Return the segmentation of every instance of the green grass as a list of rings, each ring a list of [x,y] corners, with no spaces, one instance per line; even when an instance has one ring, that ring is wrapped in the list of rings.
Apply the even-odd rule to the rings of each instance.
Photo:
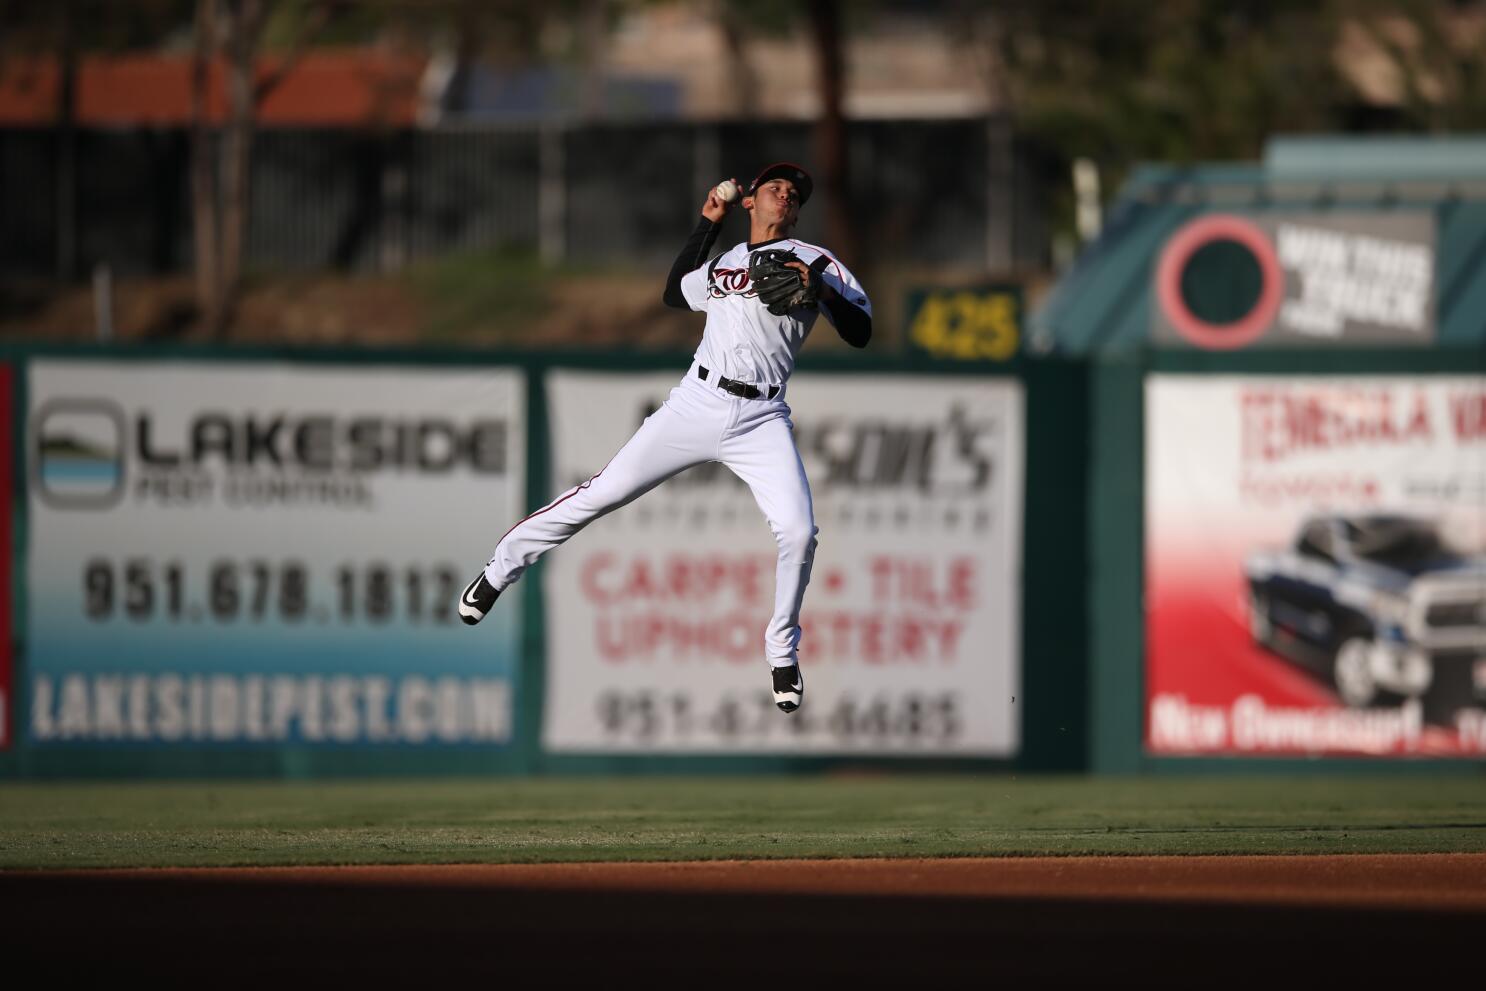
[[[1486,852],[1486,786],[1475,776],[1095,779],[1009,776],[746,778],[585,778],[256,783],[0,784],[0,868],[719,859],[723,858],[1443,852]]]
[[[456,253],[422,261],[409,268],[408,281],[426,308],[425,336],[431,341],[452,340],[473,330],[495,327],[517,330],[544,311],[557,273],[542,264],[534,252],[510,248]]]

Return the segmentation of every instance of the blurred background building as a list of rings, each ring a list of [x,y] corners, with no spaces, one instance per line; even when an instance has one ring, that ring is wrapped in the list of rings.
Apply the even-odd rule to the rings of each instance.
[[[1101,225],[1102,208],[1137,162],[1258,161],[1269,135],[1287,132],[1444,132],[1486,127],[1486,7],[1479,3],[1304,0],[1237,7],[1209,0],[1170,5],[878,0],[565,0],[544,4],[463,0],[62,0],[45,4],[9,1],[0,40],[0,333],[13,337],[288,341],[686,346],[695,322],[660,306],[657,285],[710,184],[781,158],[808,164],[823,192],[804,214],[800,233],[842,252],[873,286],[883,331],[900,334],[911,289],[992,279],[1024,286],[1033,302]]]

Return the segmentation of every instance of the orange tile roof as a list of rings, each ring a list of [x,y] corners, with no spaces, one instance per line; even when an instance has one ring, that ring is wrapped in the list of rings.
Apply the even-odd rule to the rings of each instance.
[[[406,126],[413,123],[417,109],[419,83],[426,61],[423,57],[351,49],[307,52],[262,103],[255,119],[263,126]],[[191,58],[180,56],[128,55],[84,57],[79,66],[76,88],[77,121],[83,125],[181,125],[191,119]],[[56,121],[61,75],[55,58],[50,56],[27,59],[9,59],[0,64],[0,125],[46,126]],[[210,68],[207,87],[208,118],[217,123],[224,119],[226,106],[225,64],[219,59]],[[255,75],[261,80],[282,64],[278,57],[260,58]]]

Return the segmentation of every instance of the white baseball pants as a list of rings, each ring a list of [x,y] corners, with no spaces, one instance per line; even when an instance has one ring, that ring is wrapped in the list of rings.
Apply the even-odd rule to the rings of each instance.
[[[694,364],[687,376],[601,471],[516,524],[500,541],[485,569],[486,580],[499,591],[514,583],[529,566],[600,516],[619,508],[687,468],[710,461],[720,461],[748,484],[776,539],[778,548],[775,606],[765,634],[765,655],[773,667],[796,664],[800,612],[817,542],[809,484],[794,441],[789,406],[781,399],[743,399],[719,390],[715,370],[702,382]]]

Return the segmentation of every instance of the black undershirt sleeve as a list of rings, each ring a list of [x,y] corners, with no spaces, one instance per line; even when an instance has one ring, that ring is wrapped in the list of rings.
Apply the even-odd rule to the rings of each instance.
[[[665,305],[680,309],[690,309],[681,288],[681,281],[684,276],[698,268],[703,264],[720,231],[720,226],[703,216],[695,229],[690,235],[672,267],[666,283],[662,298]]]
[[[851,346],[857,348],[866,348],[871,336],[871,317],[863,310],[838,296],[829,300],[822,300],[821,305],[826,308],[840,337]]]

